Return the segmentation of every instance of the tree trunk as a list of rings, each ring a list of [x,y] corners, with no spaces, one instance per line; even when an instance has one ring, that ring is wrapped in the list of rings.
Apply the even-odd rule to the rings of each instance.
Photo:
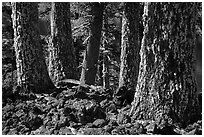
[[[192,119],[197,120],[195,116],[197,109],[198,101],[195,94],[196,90],[195,75],[194,77],[193,66],[194,62],[193,53],[195,46],[195,33],[196,11],[197,13],[196,3],[146,3],[145,6],[143,23],[145,28],[140,53],[141,62],[140,63],[140,69],[138,79],[138,84],[136,88],[135,98],[132,104],[133,105],[130,114],[135,119],[143,119],[162,120],[178,122],[184,126]]]
[[[140,13],[141,9],[141,4],[139,3],[134,3],[124,3],[124,9],[122,21],[122,31],[121,54],[120,58],[121,62],[120,68],[119,87],[126,86],[134,90],[136,88],[137,80],[139,69],[139,60],[140,40],[139,25],[141,21]]]
[[[70,18],[70,3],[54,2],[52,3],[51,18],[51,41],[49,45],[49,53],[50,51],[49,60],[49,73],[51,78],[56,85],[57,85],[57,83],[63,79],[69,79],[67,78],[77,79],[77,75],[76,62],[74,53],[74,47],[72,39],[71,25]]]
[[[108,31],[107,33],[108,29],[108,17],[106,13],[104,16],[103,23],[104,21],[103,26],[104,30],[103,34],[102,49],[103,47],[102,56],[102,85],[104,89],[109,89],[110,85],[109,80],[109,62],[107,49],[108,47],[107,39],[108,37],[107,35]]]
[[[95,78],[97,70],[97,65],[99,53],[100,46],[101,32],[102,28],[103,16],[104,4],[102,3],[98,3],[94,2],[91,6],[92,14],[92,18],[90,32],[90,37],[89,44],[85,52],[82,68],[81,76],[80,80],[82,84],[85,84],[94,85],[95,81]]]
[[[17,80],[18,86],[22,88],[24,90],[20,90],[26,93],[31,91],[36,92],[42,92],[55,87],[49,77],[46,64],[45,63],[45,58],[44,58],[42,45],[40,43],[40,39],[39,32],[37,32],[38,16],[38,4],[36,3],[23,3],[16,2],[12,3],[12,16],[14,32],[14,44],[16,56],[17,74]]]

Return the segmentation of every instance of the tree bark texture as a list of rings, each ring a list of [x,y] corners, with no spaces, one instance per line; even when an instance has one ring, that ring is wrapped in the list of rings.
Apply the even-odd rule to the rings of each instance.
[[[25,92],[32,90],[34,92],[41,92],[54,88],[54,86],[48,74],[47,67],[45,63],[45,58],[44,58],[42,45],[40,43],[40,38],[38,30],[37,32],[38,16],[38,5],[37,3],[33,3],[27,2],[28,3],[18,2],[13,2],[12,5],[12,17],[14,33],[14,44],[16,57],[17,73],[17,80],[18,86],[20,86],[23,90],[20,91]]]
[[[102,52],[102,85],[104,89],[109,89],[110,85],[109,80],[109,63],[110,65],[109,61],[108,52],[107,53],[108,44],[107,37],[108,37],[107,35],[108,31],[107,33],[108,29],[108,17],[105,13],[104,15],[103,24],[103,30],[104,28],[102,42],[102,47],[103,51]]]
[[[140,59],[139,58],[140,43],[139,25],[141,21],[142,17],[140,17],[140,12],[142,7],[140,3],[135,3],[137,2],[132,3],[129,2],[125,3],[124,4],[124,10],[122,20],[122,30],[121,49],[121,54],[120,58],[121,62],[120,69],[119,83],[119,87],[126,86],[134,90],[136,87],[137,83],[137,79],[139,71],[139,63]]]
[[[51,17],[51,40],[49,46],[49,73],[52,80],[55,84],[56,84],[63,79],[69,79],[67,78],[77,79],[77,72],[76,61],[73,42],[72,39],[71,25],[70,18],[70,3],[66,2],[67,3],[57,2],[53,2],[52,4]]]
[[[103,3],[94,2],[91,6],[92,17],[90,29],[90,35],[89,44],[85,52],[82,68],[81,76],[80,80],[82,84],[85,84],[94,85],[95,81],[95,78],[97,70],[97,66],[99,54],[100,44],[101,36],[102,24],[103,20],[103,16],[104,4]]]
[[[147,119],[158,120],[164,119],[170,122],[172,121],[181,123],[185,126],[193,118],[197,112],[198,101],[195,94],[196,90],[196,85],[193,67],[194,61],[193,53],[195,46],[195,33],[196,11],[197,13],[196,3],[146,3],[144,8],[143,23],[145,28],[140,53],[141,62],[140,63],[140,68],[135,96],[130,113],[134,119]]]

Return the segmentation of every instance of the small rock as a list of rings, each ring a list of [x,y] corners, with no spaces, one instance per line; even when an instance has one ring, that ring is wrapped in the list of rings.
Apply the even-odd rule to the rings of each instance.
[[[88,98],[88,96],[85,92],[81,91],[77,91],[74,96],[76,98],[84,99]]]
[[[185,130],[188,132],[193,130],[194,128],[192,124],[189,124],[186,128]]]
[[[33,114],[34,114],[38,115],[39,113],[39,115],[44,113],[42,111],[38,106],[34,106],[32,109]]]
[[[108,105],[110,104],[108,100],[106,99],[102,101],[101,100],[100,105],[103,109],[104,108]]]
[[[117,127],[111,131],[111,135],[126,135],[127,133],[127,132],[124,126],[119,126]]]
[[[59,128],[67,126],[71,125],[69,123],[69,121],[67,117],[61,116],[58,124]]]
[[[174,132],[180,135],[184,135],[187,134],[185,130],[177,128],[174,128]]]
[[[196,135],[196,129],[194,129],[188,133],[186,134],[189,135]]]
[[[157,133],[159,134],[166,135],[180,135],[174,131],[174,127],[171,125],[167,125],[162,128],[158,129]]]
[[[106,112],[114,113],[117,113],[117,109],[115,104],[111,103],[108,107],[107,105]]]
[[[130,123],[128,123],[126,124],[123,125],[127,128],[130,128],[134,126],[134,124]]]
[[[155,122],[151,122],[150,124],[146,126],[147,132],[151,133],[155,133],[155,132],[157,129],[157,124]]]
[[[13,118],[9,118],[6,123],[6,126],[9,126],[13,125],[14,121]]]
[[[151,123],[147,121],[146,121],[142,123],[145,128],[147,126]]]
[[[36,116],[32,117],[29,121],[28,120],[29,128],[31,128],[31,130],[35,130],[38,129],[42,124],[43,126],[43,121],[40,117]]]
[[[145,130],[142,124],[138,122],[133,124],[134,126],[130,128],[130,130],[129,134],[134,135],[144,134],[145,132]]]
[[[199,124],[195,122],[192,126],[194,130],[195,129],[196,129],[200,127],[200,125]]]
[[[99,128],[84,128],[86,129],[82,129],[81,132],[85,135],[105,135],[110,134],[104,131],[106,130]]]
[[[65,109],[64,107],[63,113],[66,117],[67,116],[72,112],[72,109],[68,107],[66,107]]]
[[[97,119],[93,122],[93,126],[94,125],[99,128],[100,128],[106,125],[108,123],[103,119]]]
[[[59,102],[58,107],[57,105],[57,109],[59,109],[64,108],[65,100],[64,99],[60,99]]]
[[[67,120],[70,121],[77,122],[76,116],[72,113],[71,113],[67,116]]]
[[[17,129],[15,128],[11,129],[10,128],[10,132],[9,130],[8,135],[17,135],[18,133]]]
[[[59,135],[74,135],[70,128],[66,127],[61,127],[59,131]]]
[[[107,125],[105,126],[104,127],[105,131],[109,133],[111,133],[111,131],[115,128],[113,126]]]
[[[131,122],[131,120],[130,116],[126,115],[128,114],[119,113],[117,117],[117,123],[120,124],[126,124]]]
[[[81,123],[77,123],[73,122],[71,124],[70,122],[70,127],[75,128],[73,129],[79,128],[83,125]]]
[[[23,110],[18,110],[16,113],[17,118],[18,117],[22,117],[21,116],[25,115]]]
[[[106,119],[106,114],[102,109],[101,107],[97,106],[96,106],[93,111],[91,116],[94,118],[101,119]]]
[[[10,129],[8,128],[10,127],[5,127],[2,132],[2,135],[7,135]]]
[[[31,131],[31,135],[49,135],[50,133],[48,129],[43,126],[41,126],[41,127],[34,131]]]
[[[117,115],[113,113],[107,113],[106,116],[107,114],[106,119],[111,120],[112,120],[116,121],[117,119]]]
[[[93,128],[95,125],[92,123],[87,123],[86,126],[86,128]]]
[[[107,124],[114,127],[115,126],[119,126],[117,122],[114,120],[110,120],[109,124]]]

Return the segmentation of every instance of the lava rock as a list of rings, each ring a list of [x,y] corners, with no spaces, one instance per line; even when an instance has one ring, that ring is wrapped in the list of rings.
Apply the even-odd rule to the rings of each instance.
[[[106,99],[102,101],[101,100],[100,105],[103,110],[105,110],[106,113],[110,112],[111,113],[116,113],[117,111],[116,105],[111,101],[107,99]]]
[[[24,111],[23,110],[19,110],[16,112],[16,116],[20,118],[20,117],[24,115]]]
[[[107,107],[105,111],[108,112],[113,113],[117,113],[117,109],[115,104],[112,103],[108,106]]]
[[[110,95],[110,98],[107,98],[111,100],[113,99],[113,95],[114,93],[112,89],[107,89],[104,91]]]
[[[14,129],[10,129],[10,132],[9,130],[8,135],[18,135],[18,132],[16,128],[12,128]]]
[[[44,126],[41,126],[41,127],[34,131],[31,131],[31,135],[50,135],[50,131]]]
[[[61,116],[59,121],[58,122],[58,126],[59,128],[63,127],[68,126],[70,125],[69,120],[67,117]]]
[[[114,120],[115,122],[117,118],[117,115],[114,113],[106,113],[106,119],[112,121]]]
[[[136,123],[135,122],[131,128],[130,127],[129,134],[134,135],[144,134],[146,131],[141,123],[137,122]]]
[[[80,111],[79,112],[78,110],[77,115],[78,122],[82,123],[84,126],[88,121],[86,118],[86,114],[84,112]]]
[[[38,115],[39,113],[39,115],[42,114],[43,114],[43,112],[38,106],[34,106],[32,109],[33,114],[34,114]]]
[[[86,126],[86,128],[94,128],[96,126],[92,123],[87,123]]]
[[[157,124],[155,122],[151,122],[150,124],[145,127],[148,133],[153,133],[154,134],[157,130]]]
[[[63,111],[63,113],[66,117],[67,116],[72,112],[72,108],[66,107],[65,107]]]
[[[43,125],[43,121],[40,117],[33,115],[35,116],[30,116],[28,119],[27,123],[28,123],[30,129],[32,130],[36,130],[37,129],[42,125]]]
[[[193,129],[193,130],[186,134],[189,135],[196,135],[196,133],[197,129]]]
[[[58,133],[58,135],[74,135],[70,128],[65,127],[61,127]]]
[[[113,126],[107,125],[105,126],[104,127],[105,131],[111,134],[111,131],[115,128]]]
[[[80,100],[76,100],[75,102],[73,102],[72,108],[73,108],[77,111],[85,111],[89,112],[90,110],[90,113],[93,111],[96,106],[96,102],[92,100],[84,99]]]
[[[9,127],[5,127],[2,131],[2,135],[7,135],[10,129]],[[2,127],[4,127],[3,125]]]
[[[83,135],[109,135],[109,133],[107,133],[104,129],[98,128],[84,128],[86,129],[82,129],[81,132]]]
[[[110,103],[111,102],[107,99],[106,99],[100,102],[101,109],[102,107],[103,109],[107,107]]]
[[[66,116],[68,121],[71,122],[69,121],[77,122],[77,120],[76,116],[72,113],[71,113],[67,116]]]
[[[106,114],[101,107],[98,106],[94,108],[96,109],[93,110],[93,112],[91,116],[93,116],[93,118],[102,119],[106,119]]]
[[[117,127],[111,131],[111,135],[127,135],[128,133],[125,128],[124,126],[119,126]]]
[[[174,126],[170,125],[167,125],[162,128],[158,129],[156,133],[158,134],[167,135],[180,135],[174,131]]]
[[[117,120],[110,120],[108,125],[109,125],[113,127],[119,126],[117,122],[115,121]]]
[[[100,128],[106,125],[107,123],[108,122],[103,119],[97,119],[93,122],[93,126],[94,125],[99,128]]]
[[[131,120],[130,116],[127,115],[123,113],[119,113],[117,117],[117,123],[120,124],[126,124],[131,122]]]
[[[88,96],[85,92],[81,91],[77,91],[74,95],[75,98],[84,99],[88,98]]]

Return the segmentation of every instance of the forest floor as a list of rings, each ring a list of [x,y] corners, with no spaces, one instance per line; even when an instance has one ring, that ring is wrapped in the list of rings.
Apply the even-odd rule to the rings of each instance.
[[[127,104],[122,106],[117,106],[117,104],[112,97],[111,90],[105,91],[99,88],[95,90],[91,90],[85,89],[77,90],[77,88],[67,88],[60,92],[55,92],[51,94],[36,94],[26,99],[17,95],[11,95],[5,99],[3,99],[2,118],[2,134],[7,135],[49,135],[53,134],[58,135],[134,135],[149,134],[147,135],[155,134],[178,135],[189,135],[202,134],[202,119],[194,123],[189,125],[184,129],[181,128],[172,124],[173,125],[166,124],[160,125],[154,121],[134,120],[128,116],[131,107]]]

